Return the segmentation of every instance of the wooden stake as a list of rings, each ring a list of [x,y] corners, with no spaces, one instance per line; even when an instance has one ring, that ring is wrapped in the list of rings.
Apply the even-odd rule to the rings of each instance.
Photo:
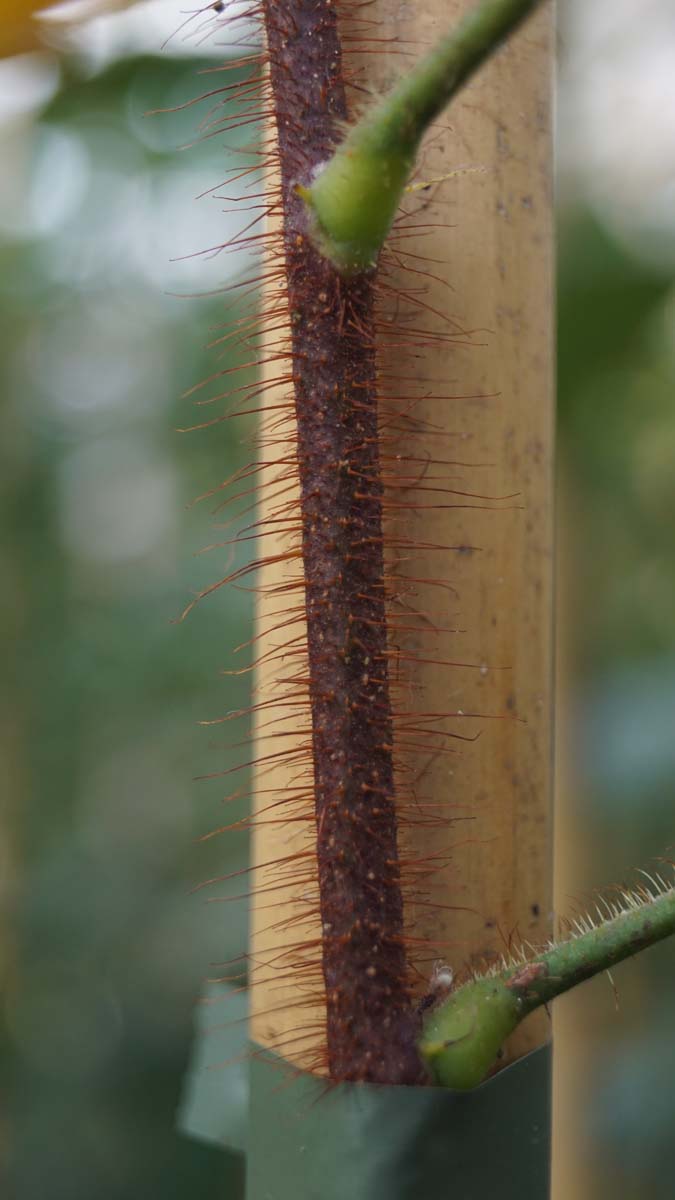
[[[399,517],[398,532],[424,543],[464,547],[463,552],[416,551],[406,568],[414,578],[446,578],[457,593],[420,585],[415,605],[437,629],[458,626],[463,632],[409,637],[401,649],[426,658],[477,664],[474,670],[424,664],[408,665],[406,706],[420,714],[456,712],[485,714],[444,723],[443,727],[464,735],[480,734],[474,743],[448,743],[457,753],[435,755],[426,748],[406,759],[423,797],[455,806],[447,832],[419,828],[406,832],[406,851],[425,859],[449,848],[450,865],[424,887],[439,909],[411,905],[407,914],[411,932],[434,944],[420,952],[420,970],[429,974],[434,956],[459,969],[502,951],[510,936],[543,941],[551,928],[551,821],[553,356],[551,178],[551,11],[547,9],[530,21],[469,86],[426,139],[417,174],[420,181],[450,178],[410,197],[409,208],[423,208],[415,223],[426,227],[400,241],[395,233],[390,246],[427,261],[404,260],[438,277],[427,281],[423,301],[472,333],[462,346],[442,338],[425,346],[415,361],[405,352],[389,356],[387,373],[409,375],[414,361],[426,391],[458,399],[425,401],[414,413],[431,426],[426,446],[415,436],[416,452],[481,465],[457,469],[459,489],[510,498],[482,509],[439,509]],[[316,976],[308,983],[283,950],[289,942],[317,939],[320,931],[310,918],[289,932],[287,919],[316,903],[304,881],[268,895],[264,885],[279,881],[277,873],[261,868],[254,879],[260,894],[252,915],[253,1039],[273,1048],[285,1040],[291,1060],[309,1066],[321,1041],[322,1011]],[[419,6],[377,0],[367,8],[380,45],[406,51],[363,56],[370,88],[380,87],[406,66],[407,56],[427,48],[469,4],[430,0]],[[295,824],[282,832],[268,825],[256,836],[254,856],[258,865],[311,846],[311,829]],[[517,1057],[548,1037],[547,1018],[535,1014],[514,1037],[507,1057]],[[261,788],[300,786],[288,765],[258,769],[259,808],[272,800]],[[278,754],[284,743],[259,729],[257,755]],[[276,666],[258,672],[259,699],[274,694]],[[385,282],[409,291],[411,277],[393,268]],[[298,714],[289,709],[285,744],[297,741]],[[261,595],[259,617],[262,629],[266,609],[280,606]],[[266,584],[291,569],[285,566],[266,573]],[[466,165],[480,170],[451,174]]]

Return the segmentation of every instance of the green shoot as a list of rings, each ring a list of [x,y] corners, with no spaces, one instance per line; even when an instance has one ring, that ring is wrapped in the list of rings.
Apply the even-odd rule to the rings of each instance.
[[[461,1091],[478,1085],[495,1065],[502,1043],[529,1013],[598,973],[675,933],[675,887],[658,876],[645,876],[647,883],[621,892],[618,902],[600,899],[596,907],[597,920],[587,915],[572,922],[572,932],[566,940],[551,943],[542,951],[508,963],[457,988],[428,1012],[418,1048],[434,1083]]]
[[[478,68],[536,7],[540,0],[483,0],[458,26],[353,127],[330,160],[320,169],[310,186],[295,188],[309,209],[314,237],[322,252],[344,274],[352,274],[373,268],[394,218],[425,130]]]

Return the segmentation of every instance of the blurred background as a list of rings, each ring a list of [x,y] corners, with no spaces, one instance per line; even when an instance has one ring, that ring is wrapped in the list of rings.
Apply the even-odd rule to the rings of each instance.
[[[222,198],[246,185],[227,173],[240,168],[247,130],[198,140],[208,104],[160,114],[220,83],[209,71],[238,49],[214,37],[210,15],[177,31],[187,16],[174,0],[162,0],[92,17],[82,2],[72,22],[52,22],[38,35],[17,4],[7,8],[0,66],[0,414],[0,636],[4,668],[0,685],[0,1048],[4,1103],[0,1131],[8,1195],[22,1200],[241,1195],[241,1160],[211,1145],[188,1097],[182,1127],[201,1129],[200,1139],[176,1132],[175,1116],[195,1034],[195,1001],[209,966],[235,957],[246,943],[246,911],[188,895],[196,880],[238,869],[246,862],[245,836],[196,844],[221,817],[222,780],[191,781],[239,760],[217,728],[199,730],[198,721],[247,704],[246,678],[222,675],[232,648],[251,635],[251,594],[230,589],[175,625],[188,597],[214,578],[214,560],[199,556],[213,503],[189,507],[248,458],[246,422],[177,434],[195,418],[182,392],[223,364],[223,351],[208,348],[225,323],[221,289],[247,269],[246,256],[211,253],[241,221]],[[668,1],[604,0],[559,3],[559,678],[557,890],[559,910],[672,848],[675,762],[675,287],[675,15]],[[617,973],[621,1013],[604,978],[558,1004],[559,1056],[556,1129],[558,1200],[634,1200],[657,1194],[675,1171],[675,972],[668,944]],[[244,1098],[241,1072],[215,1070],[210,1078],[238,1118]]]

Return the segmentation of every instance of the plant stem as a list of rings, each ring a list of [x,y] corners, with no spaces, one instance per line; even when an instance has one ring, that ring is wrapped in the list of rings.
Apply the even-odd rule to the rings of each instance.
[[[602,971],[675,933],[675,888],[660,880],[652,882],[654,890],[644,887],[623,894],[619,905],[603,904],[611,916],[596,927],[588,917],[575,922],[577,933],[527,960],[463,985],[432,1010],[425,1021],[419,1048],[434,1082],[456,1089],[471,1088],[481,1082],[493,1066],[503,1041],[530,1012]]]
[[[610,919],[552,947],[534,960],[531,965],[544,967],[541,973],[523,985],[517,982],[522,968],[515,967],[507,976],[508,986],[520,996],[524,1007],[524,1015],[599,973],[653,945],[675,933],[675,888],[655,893],[644,891],[627,893],[623,900],[629,907]]]
[[[298,518],[303,562],[302,590],[307,634],[307,663],[299,677],[300,696],[306,687],[311,729],[306,765],[310,768],[316,821],[316,855],[321,926],[321,964],[326,1001],[327,1066],[332,1079],[398,1084],[418,1082],[421,1068],[415,1045],[418,1025],[410,995],[397,834],[382,517],[383,486],[379,452],[373,278],[364,274],[345,281],[306,235],[303,207],[293,184],[309,180],[333,149],[336,124],[347,116],[336,6],[329,0],[263,0],[271,92],[276,117],[286,292],[291,336],[281,344],[291,363],[288,412],[292,419],[290,436],[296,440],[300,503]],[[270,524],[278,529],[291,521],[285,497]],[[287,684],[297,705],[297,674]]]
[[[297,187],[312,214],[316,240],[324,254],[346,275],[373,267],[392,222],[425,130],[477,69],[536,7],[540,0],[483,0],[369,112],[357,123],[309,187]]]

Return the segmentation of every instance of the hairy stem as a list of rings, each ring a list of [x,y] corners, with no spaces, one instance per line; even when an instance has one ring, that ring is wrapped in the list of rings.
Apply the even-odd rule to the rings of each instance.
[[[337,123],[347,116],[336,8],[332,0],[267,0],[263,3],[278,138],[283,230],[300,490],[306,617],[323,970],[326,993],[328,1067],[332,1078],[408,1084],[420,1079],[421,1067],[415,1044],[417,1024],[409,993],[395,811],[382,540],[382,490],[378,443],[373,278],[366,272],[343,281],[333,264],[320,255],[306,231],[306,215],[295,185],[309,182],[335,144]]]
[[[353,127],[331,158],[322,164],[311,185],[297,188],[312,214],[317,245],[345,275],[374,265],[396,212],[424,131],[478,68],[536,7],[540,0],[484,0]]]
[[[595,926],[589,917],[575,922],[576,932],[568,939],[500,972],[476,979],[458,988],[432,1010],[426,1019],[420,1043],[420,1052],[435,1082],[456,1089],[470,1088],[481,1082],[494,1064],[503,1041],[529,1013],[586,980],[675,933],[675,889],[659,878],[649,880],[651,886],[623,893],[618,905],[601,902],[608,919]]]
[[[529,980],[519,982],[519,968],[514,968],[507,979],[507,984],[520,998],[526,1012],[530,1012],[588,979],[666,938],[675,933],[675,887],[655,895],[647,891],[628,894],[623,900],[630,906],[618,915],[583,933],[552,947],[531,963],[533,967],[540,968],[539,973]]]

